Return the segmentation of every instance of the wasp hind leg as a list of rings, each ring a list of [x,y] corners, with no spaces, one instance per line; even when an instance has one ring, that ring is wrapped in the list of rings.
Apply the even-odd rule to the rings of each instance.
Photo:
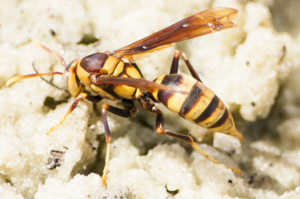
[[[184,141],[189,144],[206,158],[216,164],[223,164],[211,157],[199,148],[198,145],[194,142],[192,137],[188,135],[183,135],[178,133],[174,133],[168,130],[163,129],[163,125],[164,121],[163,114],[157,107],[153,101],[150,98],[146,97],[142,97],[144,98],[140,98],[139,101],[141,105],[144,109],[156,114],[157,115],[156,124],[156,132],[159,134],[163,134],[171,136],[181,140]],[[241,175],[241,171],[240,169],[228,167],[225,164],[225,167],[235,172],[239,175]]]
[[[196,71],[195,71],[193,67],[187,58],[187,56],[182,51],[176,50],[174,54],[171,67],[170,72],[170,74],[177,73],[178,71],[179,59],[181,55],[183,59],[192,76],[193,77],[197,80],[201,82],[202,82]]]
[[[107,111],[108,111],[116,115],[123,117],[134,117],[137,112],[137,109],[133,101],[124,99],[123,98],[122,102],[124,109],[120,109],[106,104],[103,104],[101,108],[102,114],[103,123],[105,132],[106,142],[107,146],[106,151],[105,165],[103,170],[102,181],[104,187],[106,187],[106,181],[108,172],[108,166],[110,158],[110,150],[111,140],[111,136],[107,120]]]

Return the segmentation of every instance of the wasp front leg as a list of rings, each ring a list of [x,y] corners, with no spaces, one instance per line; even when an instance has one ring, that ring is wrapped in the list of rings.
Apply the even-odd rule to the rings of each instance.
[[[199,148],[197,144],[194,142],[192,137],[188,135],[184,135],[177,133],[172,132],[163,128],[164,119],[163,117],[163,113],[162,113],[151,99],[147,97],[141,97],[139,100],[139,101],[141,105],[144,109],[156,114],[157,115],[156,124],[156,132],[159,134],[163,134],[171,136],[181,140],[184,141],[189,144],[195,149],[203,155],[203,156],[211,161],[216,164],[222,164],[219,162],[211,157]],[[235,172],[240,175],[241,174],[241,170],[239,169],[228,167],[227,166],[225,167]]]
[[[47,135],[51,135],[50,134],[52,131],[63,123],[68,115],[72,113],[75,108],[77,107],[78,103],[81,99],[86,99],[95,103],[100,101],[103,99],[99,96],[92,96],[86,93],[80,93],[76,98],[74,102],[73,102],[71,106],[68,110],[66,114],[64,116],[59,122],[60,123],[58,123],[48,130]]]
[[[116,115],[123,117],[134,117],[137,112],[137,109],[133,101],[124,99],[123,98],[122,103],[125,109],[121,109],[105,104],[103,104],[101,109],[102,113],[103,124],[104,126],[106,141],[107,145],[106,154],[105,164],[102,177],[103,186],[106,187],[106,182],[108,171],[108,166],[110,158],[110,150],[111,140],[111,136],[107,120],[107,111],[108,111]]]

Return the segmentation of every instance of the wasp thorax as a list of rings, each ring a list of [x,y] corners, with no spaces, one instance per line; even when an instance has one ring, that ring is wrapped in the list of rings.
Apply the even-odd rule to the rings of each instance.
[[[98,73],[104,64],[108,57],[108,55],[103,53],[96,53],[92,54],[83,58],[80,63],[80,65],[86,72],[91,73]]]
[[[89,87],[89,78],[90,74],[97,73],[99,73],[100,70],[103,66],[107,59],[108,55],[103,53],[95,53],[85,57],[79,61],[78,60],[78,64],[76,70],[78,78],[85,86]]]

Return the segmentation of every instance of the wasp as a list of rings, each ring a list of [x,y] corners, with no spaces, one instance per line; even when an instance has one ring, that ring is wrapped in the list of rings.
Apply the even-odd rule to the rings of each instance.
[[[163,134],[177,138],[190,144],[194,148],[207,158],[217,164],[221,163],[209,156],[201,150],[189,135],[184,135],[172,132],[163,128],[163,124],[164,120],[162,111],[157,107],[155,103],[162,103],[170,110],[182,117],[205,128],[237,137],[241,140],[242,136],[236,129],[232,115],[221,100],[208,88],[203,83],[183,52],[177,50],[174,54],[170,74],[163,75],[152,81],[145,80],[138,67],[132,57],[133,55],[146,52],[181,41],[227,29],[235,26],[232,20],[237,14],[238,10],[230,8],[213,8],[192,15],[168,27],[129,45],[112,52],[96,53],[92,54],[80,59],[76,59],[67,65],[63,59],[59,55],[42,45],[38,43],[42,48],[59,58],[60,63],[66,67],[64,73],[57,72],[43,73],[39,73],[14,77],[8,80],[6,84],[7,86],[17,81],[28,78],[45,76],[62,75],[63,79],[64,87],[70,94],[76,98],[60,122],[51,128],[47,133],[48,135],[56,128],[63,123],[66,118],[76,107],[80,100],[85,99],[94,102],[98,102],[104,98],[112,100],[120,100],[124,108],[123,109],[111,106],[107,104],[102,104],[101,109],[107,146],[105,164],[102,177],[103,186],[106,186],[110,150],[111,136],[107,120],[107,111],[122,117],[132,117],[136,115],[137,111],[134,101],[138,101],[142,108],[157,115],[156,124],[156,133]],[[187,67],[192,76],[177,74],[180,57],[182,57]],[[226,167],[240,174],[240,169]],[[93,92],[91,93],[87,92],[87,88]]]

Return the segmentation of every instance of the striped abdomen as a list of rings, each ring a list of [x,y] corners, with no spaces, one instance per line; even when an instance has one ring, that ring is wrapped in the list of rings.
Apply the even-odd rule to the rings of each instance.
[[[192,77],[186,75],[178,74],[172,74],[168,75],[165,75],[158,78],[154,81],[157,83],[163,84],[178,90],[188,92],[185,94],[179,92],[175,93],[168,91],[163,91],[161,90],[155,93],[153,93],[153,97],[158,101],[164,104],[168,109],[184,118],[193,122],[201,126],[214,131],[232,135],[235,136],[240,137],[240,135],[237,131],[231,114],[226,107],[222,101],[208,88],[200,82]]]

